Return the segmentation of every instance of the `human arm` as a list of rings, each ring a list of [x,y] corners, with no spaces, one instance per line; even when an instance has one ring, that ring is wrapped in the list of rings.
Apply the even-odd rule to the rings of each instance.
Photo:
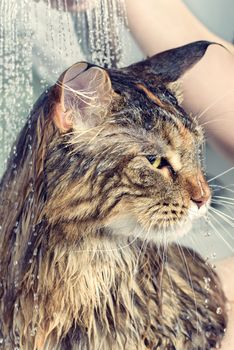
[[[232,45],[218,37],[206,28],[188,9],[181,0],[135,0],[126,0],[126,4],[129,27],[139,45],[145,53],[150,56],[158,52],[194,41],[199,40],[206,40],[214,42],[218,42],[225,46],[228,50],[218,46],[214,46],[209,48],[206,55],[182,80],[182,86],[184,93],[184,100],[183,104],[186,110],[194,115],[199,117],[199,122],[204,125],[208,136],[213,144],[234,164],[234,49]]]
[[[125,0],[129,27],[137,42],[145,54],[150,56],[164,50],[185,44],[197,40],[206,40],[220,43],[228,49],[228,51],[220,46],[214,46],[209,48],[204,58],[192,69],[186,74],[182,81],[182,89],[184,93],[184,98],[183,105],[187,112],[198,117],[201,125],[205,125],[206,135],[211,143],[218,149],[234,164],[234,46],[220,38],[209,30],[191,13],[182,0]],[[83,11],[95,7],[96,0],[66,0],[66,2],[60,1],[67,5],[62,7],[72,12]],[[51,7],[58,7],[58,0],[50,0]]]

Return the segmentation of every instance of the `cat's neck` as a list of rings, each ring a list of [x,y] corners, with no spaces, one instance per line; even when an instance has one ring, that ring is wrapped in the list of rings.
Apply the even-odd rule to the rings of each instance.
[[[95,322],[95,312],[110,312],[110,318],[116,318],[116,313],[112,308],[113,314],[110,308],[113,307],[113,297],[118,294],[119,302],[126,303],[126,309],[129,309],[128,313],[131,314],[131,309],[130,300],[124,300],[123,294],[129,294],[130,286],[134,284],[137,263],[138,259],[136,253],[126,239],[114,241],[105,236],[100,237],[96,236],[88,237],[81,242],[68,247],[64,243],[55,247],[51,253],[47,252],[47,254],[51,254],[53,261],[50,259],[43,259],[40,271],[41,273],[39,280],[43,289],[44,283],[49,284],[46,280],[49,276],[55,280],[50,282],[54,296],[56,288],[64,297],[64,304],[67,305],[67,309],[61,312],[66,312],[70,315],[67,319],[74,320],[78,319],[81,327],[86,329],[90,329],[97,326]],[[106,330],[109,326],[109,320],[105,317],[101,319]],[[50,266],[46,266],[46,261],[50,261]],[[54,310],[58,314],[61,310]],[[60,285],[62,279],[63,287]],[[56,269],[56,274],[52,272]],[[117,308],[121,308],[116,303]],[[62,288],[65,290],[61,293]]]
[[[93,344],[93,348],[99,348],[100,344],[95,343],[96,335],[102,332],[104,338],[111,339],[114,333],[119,335],[124,343],[126,332],[130,334],[132,325],[127,323],[130,328],[126,330],[126,319],[132,319],[137,325],[146,324],[149,318],[148,311],[148,301],[147,296],[155,292],[153,285],[150,281],[151,268],[147,261],[153,255],[157,261],[157,255],[153,251],[147,256],[141,241],[121,236],[116,236],[104,231],[98,231],[94,234],[83,236],[82,241],[78,239],[71,244],[71,240],[61,241],[51,249],[51,244],[48,244],[45,254],[41,259],[38,280],[38,295],[43,297],[45,318],[51,321],[51,327],[55,327],[57,334],[62,336],[72,328],[75,322],[82,332],[88,337],[88,341]],[[50,315],[55,315],[63,321],[60,325],[52,326],[56,320]],[[139,311],[135,305],[136,301],[141,305]],[[109,349],[108,345],[102,349]],[[39,325],[43,329],[44,325]],[[157,268],[155,273],[157,276]]]

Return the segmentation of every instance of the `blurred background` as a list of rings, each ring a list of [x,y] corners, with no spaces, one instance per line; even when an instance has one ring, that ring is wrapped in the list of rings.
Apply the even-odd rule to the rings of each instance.
[[[11,146],[18,132],[24,123],[34,102],[44,90],[54,83],[62,72],[73,63],[83,60],[91,61],[101,65],[111,65],[124,66],[141,59],[145,57],[133,39],[127,25],[127,19],[124,6],[124,0],[96,0],[95,11],[93,5],[94,0],[86,0],[91,3],[86,10],[73,13],[67,11],[67,3],[62,0],[18,0],[0,0],[0,147],[0,175],[4,171]],[[215,230],[198,223],[193,233],[187,238],[185,242],[194,246],[205,256],[213,259],[220,258],[234,254],[234,236],[233,221],[223,219],[216,216],[218,222],[213,222]],[[184,2],[199,19],[211,30],[231,43],[234,37],[234,0],[184,0]],[[230,163],[207,145],[206,150],[206,156],[207,172],[212,179],[230,168]],[[227,187],[226,192],[222,191],[220,195],[227,195],[233,198],[234,185],[234,171],[229,171],[223,176],[219,177],[217,186]],[[224,202],[221,208],[225,213],[233,218],[233,207]],[[85,2],[85,0],[74,0],[77,5]],[[216,192],[222,187],[214,187]],[[114,45],[114,54],[110,43]]]

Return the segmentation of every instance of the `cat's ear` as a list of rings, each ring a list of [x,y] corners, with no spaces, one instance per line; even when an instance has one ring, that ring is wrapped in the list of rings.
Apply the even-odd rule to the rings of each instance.
[[[65,132],[76,127],[83,129],[93,127],[99,124],[106,114],[110,105],[113,93],[109,76],[105,70],[96,66],[89,66],[88,63],[82,62],[74,65],[67,70],[63,74],[59,79],[56,85],[56,89],[59,90],[59,96],[54,113],[53,119],[60,131]]]
[[[149,75],[153,76],[154,74],[156,79],[165,83],[169,83],[174,82],[180,78],[184,73],[195,65],[204,55],[208,47],[212,44],[217,44],[212,42],[204,41],[198,41],[183,46],[165,51],[155,55],[141,62],[132,65],[127,68],[133,71],[138,72],[139,76]]]

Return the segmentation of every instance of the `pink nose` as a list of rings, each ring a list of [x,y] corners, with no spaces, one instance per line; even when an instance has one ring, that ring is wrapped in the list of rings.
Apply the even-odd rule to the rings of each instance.
[[[194,199],[196,198],[191,198],[192,201],[197,205],[198,209],[199,209],[208,202],[209,198],[209,196],[204,197],[198,198]]]
[[[187,177],[187,190],[189,191],[190,195],[190,199],[197,205],[198,209],[199,209],[206,204],[209,200],[211,196],[211,192],[207,182],[206,181],[203,174],[202,174],[201,170],[198,169],[194,175],[192,176]]]

